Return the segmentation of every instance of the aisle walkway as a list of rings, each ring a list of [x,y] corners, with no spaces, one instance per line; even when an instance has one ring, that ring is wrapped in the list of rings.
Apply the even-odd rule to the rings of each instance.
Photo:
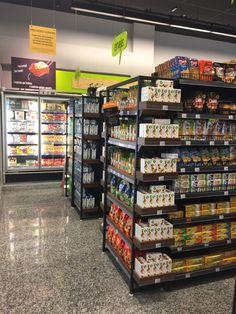
[[[107,314],[145,313],[152,314],[202,314],[230,314],[232,301],[233,285],[232,279],[195,287],[168,292],[153,292],[138,294],[133,297],[129,296],[127,286],[107,256],[101,253],[101,235],[99,229],[100,220],[79,221],[77,214],[63,197],[59,188],[43,189],[3,192],[3,198],[0,202],[0,314],[35,314],[39,313],[62,314],[86,313]]]

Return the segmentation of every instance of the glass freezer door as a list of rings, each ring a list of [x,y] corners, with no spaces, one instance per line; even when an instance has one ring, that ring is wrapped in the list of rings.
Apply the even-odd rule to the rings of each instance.
[[[39,166],[39,148],[38,150],[39,139],[38,132],[39,134],[38,115],[39,105],[37,97],[31,97],[16,95],[5,95],[6,129],[6,157],[7,169],[8,171],[19,170],[36,170]]]
[[[67,112],[66,99],[54,98],[40,98],[41,108],[41,168],[51,168],[49,169],[57,168],[62,169],[64,166],[66,154],[66,136]]]

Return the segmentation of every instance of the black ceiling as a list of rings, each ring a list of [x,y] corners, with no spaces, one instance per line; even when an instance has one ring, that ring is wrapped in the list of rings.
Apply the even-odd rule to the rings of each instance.
[[[101,3],[105,3],[113,7],[120,6],[142,10],[146,13],[149,11],[176,16],[185,16],[190,19],[203,20],[208,22],[229,25],[236,27],[236,4],[231,5],[231,0],[112,0],[95,1],[87,0],[83,0],[84,3],[94,5]],[[0,2],[5,2],[24,5],[31,5],[42,8],[51,9],[55,8],[62,11],[72,12],[70,9],[72,0],[0,0]],[[170,10],[174,7],[178,8],[173,14]]]

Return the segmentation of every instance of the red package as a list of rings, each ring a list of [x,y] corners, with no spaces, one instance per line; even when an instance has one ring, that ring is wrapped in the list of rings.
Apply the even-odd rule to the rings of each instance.
[[[209,81],[213,80],[212,79],[213,64],[211,60],[199,60],[199,68],[200,76],[200,80]]]

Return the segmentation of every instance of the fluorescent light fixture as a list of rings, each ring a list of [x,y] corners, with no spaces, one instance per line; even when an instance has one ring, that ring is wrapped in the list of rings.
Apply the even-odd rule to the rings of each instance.
[[[214,34],[222,36],[224,36],[236,38],[236,35],[224,33],[212,31],[211,33]]]
[[[210,30],[200,29],[189,27],[179,25],[175,25],[171,24],[169,25],[174,28],[178,28],[182,29],[195,31],[207,33],[211,33],[211,32]]]
[[[159,25],[170,26],[170,24],[166,23],[158,22],[156,21],[143,19],[137,18],[126,16],[125,16],[122,18],[129,20],[140,22],[142,22],[146,23]]]
[[[179,8],[177,7],[173,7],[171,10],[172,14],[173,13]]]
[[[74,7],[71,7],[71,10],[82,12],[90,13],[92,14],[96,14],[100,15],[113,17],[120,18],[124,18],[124,16],[122,15],[115,14],[109,13],[98,11],[97,11],[86,9]]]

